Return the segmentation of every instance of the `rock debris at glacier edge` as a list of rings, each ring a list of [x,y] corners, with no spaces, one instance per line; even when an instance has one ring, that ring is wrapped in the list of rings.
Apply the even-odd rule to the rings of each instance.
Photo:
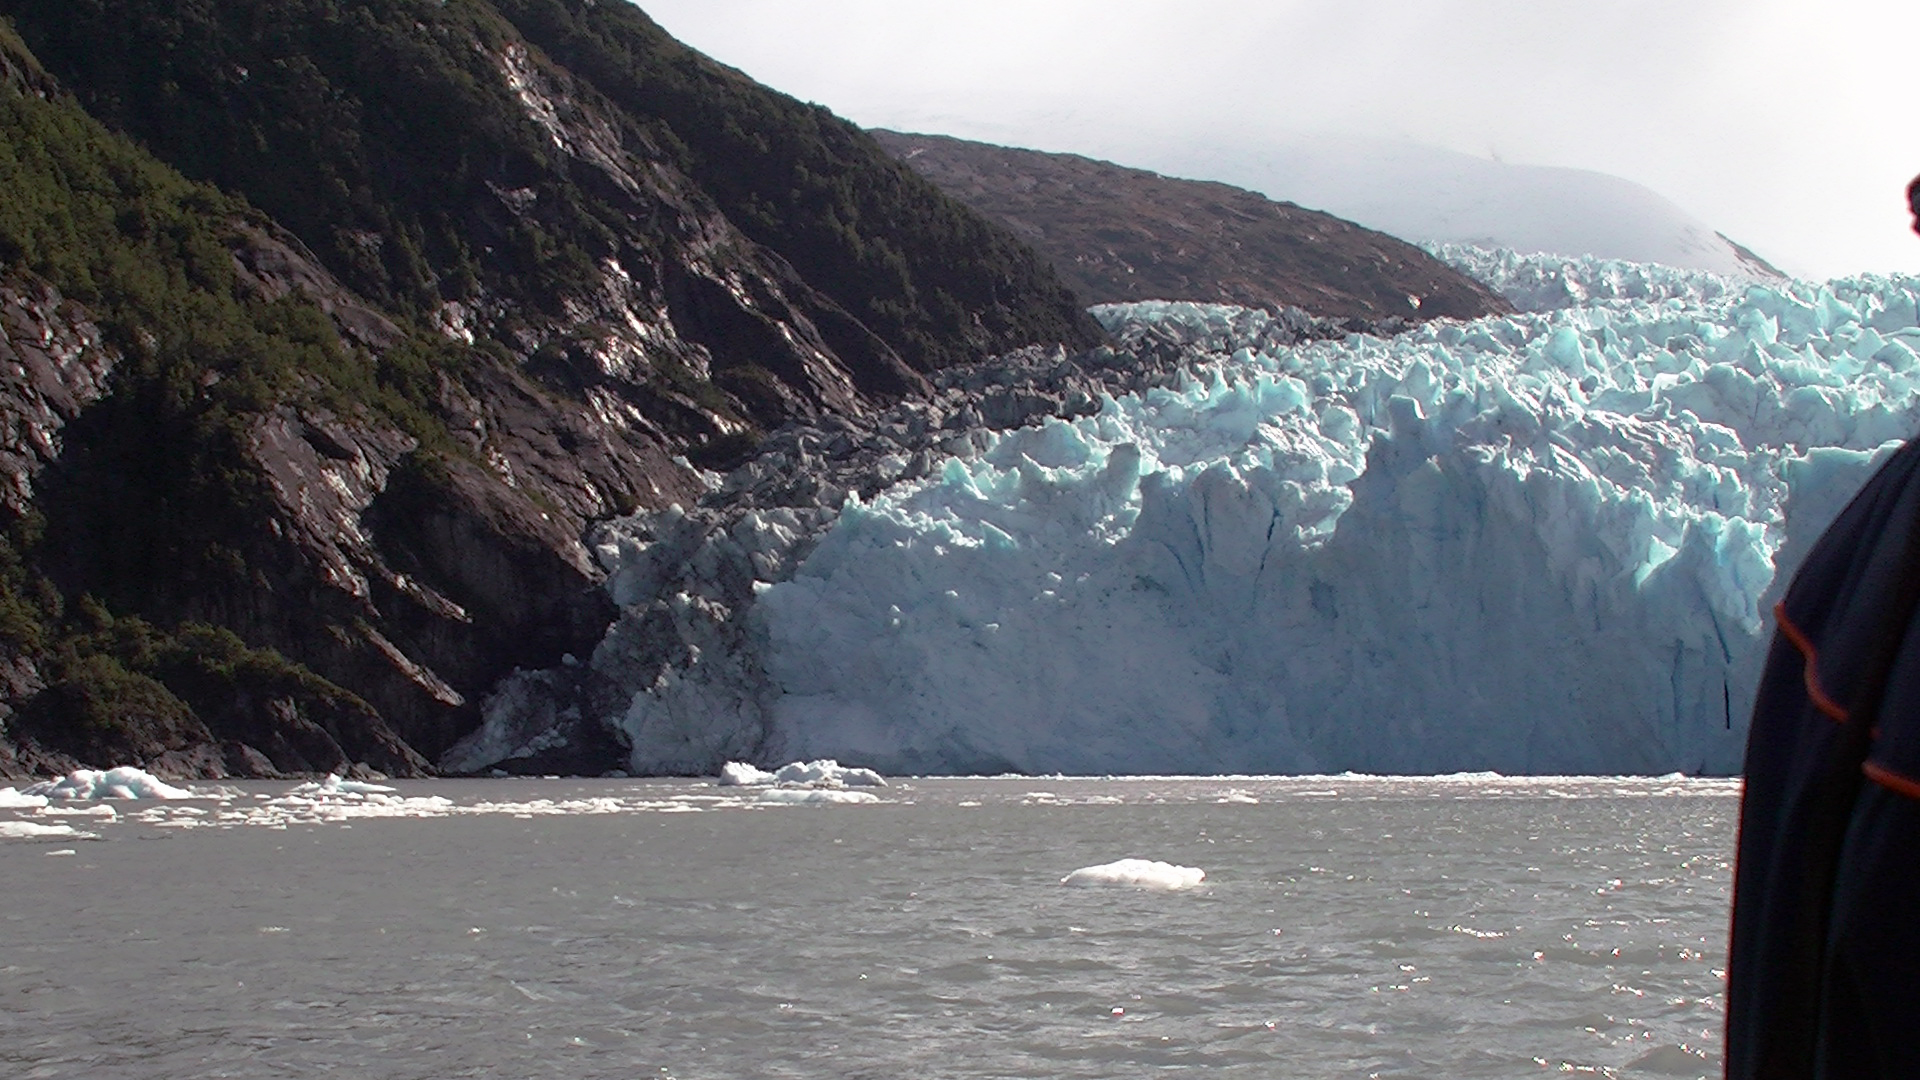
[[[875,431],[803,432],[782,499],[741,497],[768,477],[734,476],[700,508],[616,521],[594,539],[624,613],[588,664],[526,675],[497,694],[459,766],[611,728],[633,772],[714,772],[726,761],[833,757],[893,773],[1389,772],[1726,773],[1737,771],[1773,593],[1882,455],[1916,428],[1917,279],[1877,277],[1771,286],[1652,266],[1447,248],[1446,257],[1510,296],[1523,314],[1328,341],[1286,329],[1294,315],[1179,302],[1107,306],[1096,312],[1126,347],[1106,367],[1157,371],[1146,384],[1098,393],[1026,427],[980,423],[878,441],[906,452],[859,454]]]

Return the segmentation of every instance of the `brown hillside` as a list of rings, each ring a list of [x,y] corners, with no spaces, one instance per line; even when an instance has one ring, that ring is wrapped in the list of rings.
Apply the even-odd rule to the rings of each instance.
[[[1015,149],[945,137],[873,130],[881,145],[957,199],[1001,223],[1052,261],[1059,274],[1090,304],[1150,299],[1179,299],[1255,306],[1290,305],[1330,317],[1470,318],[1511,309],[1503,299],[1409,243],[1332,216],[1219,183],[1176,179],[1075,155]]]

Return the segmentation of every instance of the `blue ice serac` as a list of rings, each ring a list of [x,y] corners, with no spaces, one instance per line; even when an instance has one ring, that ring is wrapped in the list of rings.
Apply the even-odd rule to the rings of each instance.
[[[752,746],[779,759],[833,757],[893,772],[1249,773],[1280,772],[1736,773],[1773,602],[1798,559],[1883,456],[1920,426],[1920,278],[1864,277],[1821,283],[1731,278],[1648,265],[1448,248],[1441,255],[1509,296],[1518,314],[1282,348],[1262,348],[1266,311],[1159,301],[1097,308],[1096,315],[1120,338],[1149,325],[1196,348],[1179,386],[1102,400],[1091,415],[986,435],[920,477],[845,503],[802,560],[756,585],[750,628],[728,640],[751,657],[712,658],[637,686],[618,724],[636,767],[696,768],[686,748],[736,724],[759,725]],[[616,633],[593,662],[616,679],[627,665]],[[754,671],[757,689],[715,683],[743,670]]]

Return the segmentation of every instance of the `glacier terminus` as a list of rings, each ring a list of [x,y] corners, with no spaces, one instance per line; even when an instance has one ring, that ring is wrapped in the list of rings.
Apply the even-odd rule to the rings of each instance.
[[[1862,277],[1822,283],[1740,278],[1640,264],[1449,247],[1441,255],[1508,296],[1520,313],[1468,322],[1436,321],[1390,336],[1329,332],[1292,313],[1167,301],[1105,306],[1094,312],[1121,344],[1103,370],[1129,372],[1047,395],[1000,373],[1008,416],[907,414],[888,431],[787,433],[788,458],[819,463],[815,481],[789,483],[780,498],[750,497],[751,470],[722,479],[703,505],[616,520],[593,537],[623,615],[590,659],[513,678],[486,704],[486,724],[447,755],[443,767],[478,772],[588,743],[617,748],[608,769],[713,774],[727,761],[833,758],[890,773],[1737,773],[1774,599],[1803,553],[1880,460],[1920,424],[1920,278]]]

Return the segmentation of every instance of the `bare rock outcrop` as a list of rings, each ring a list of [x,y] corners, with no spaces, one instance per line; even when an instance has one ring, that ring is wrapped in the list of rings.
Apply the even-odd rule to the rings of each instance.
[[[0,277],[0,504],[15,513],[24,513],[31,504],[34,477],[60,454],[62,428],[103,393],[118,358],[87,311],[48,285],[21,276]]]

